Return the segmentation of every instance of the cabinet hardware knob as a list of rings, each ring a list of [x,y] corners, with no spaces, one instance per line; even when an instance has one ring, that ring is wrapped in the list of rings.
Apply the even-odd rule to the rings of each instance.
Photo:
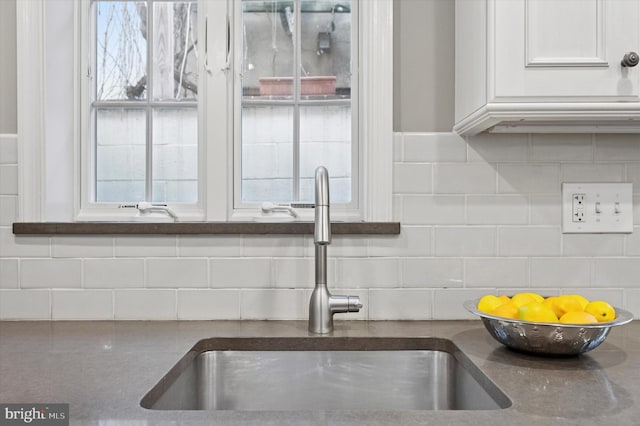
[[[624,67],[632,67],[636,66],[640,62],[640,58],[638,54],[635,52],[629,52],[624,55],[624,56],[620,64]]]

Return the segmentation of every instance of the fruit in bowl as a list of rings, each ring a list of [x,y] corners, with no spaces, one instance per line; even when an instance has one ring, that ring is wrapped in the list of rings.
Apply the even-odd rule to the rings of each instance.
[[[493,338],[513,350],[549,356],[577,355],[592,350],[602,343],[613,327],[628,323],[633,320],[633,315],[624,309],[616,308],[601,300],[591,301],[580,295],[575,295],[543,297],[535,293],[520,293],[510,297],[505,295],[486,295],[481,298],[464,302],[464,307],[470,312],[480,317],[485,327]]]
[[[573,324],[592,324],[616,320],[616,311],[608,302],[599,300],[591,301],[579,294],[544,297],[536,293],[526,292],[516,294],[510,297],[505,295],[496,296],[489,293],[481,298],[476,307],[481,312],[498,317],[510,319],[516,319],[529,322]]]

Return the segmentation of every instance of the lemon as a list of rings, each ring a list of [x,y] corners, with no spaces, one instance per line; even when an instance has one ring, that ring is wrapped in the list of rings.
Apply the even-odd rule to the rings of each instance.
[[[505,295],[501,295],[497,297],[501,300],[502,300],[503,303],[507,303],[511,301],[511,298],[509,296]]]
[[[616,314],[614,308],[608,303],[604,301],[591,301],[586,307],[584,311],[591,314],[600,322],[605,322],[614,320],[616,318]]]
[[[535,302],[541,303],[545,300],[543,297],[535,293],[519,293],[512,296],[511,300],[519,307],[520,307],[528,303]]]
[[[545,299],[542,303],[551,308],[553,303],[558,297],[556,296],[550,296],[546,298]]]
[[[503,304],[503,301],[498,298],[497,296],[488,294],[482,297],[478,302],[477,309],[482,312],[488,313],[490,314],[494,309]]]
[[[558,318],[552,309],[542,303],[538,302],[530,302],[530,303],[520,306],[518,313],[518,317],[520,320],[534,322],[557,322]]]
[[[596,318],[592,314],[582,311],[571,311],[573,312],[568,312],[563,315],[559,320],[560,323],[569,324],[593,324],[598,322]]]
[[[491,314],[496,316],[501,317],[513,319],[518,319],[518,308],[513,302],[509,301],[510,302],[504,303],[493,310]]]
[[[581,304],[577,299],[572,296],[568,295],[563,295],[556,298],[551,305],[551,307],[559,319],[561,317],[568,312],[580,312],[584,310]]]
[[[589,300],[583,296],[578,294],[571,294],[573,295],[568,295],[576,299],[581,305],[583,311],[586,307],[586,306],[589,302]]]

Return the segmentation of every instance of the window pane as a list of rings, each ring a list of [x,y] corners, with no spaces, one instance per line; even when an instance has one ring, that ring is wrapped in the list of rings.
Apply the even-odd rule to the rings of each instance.
[[[302,0],[301,7],[301,95],[303,99],[321,99],[329,97],[349,98],[351,83],[351,1],[317,0]]]
[[[96,100],[133,100],[146,98],[146,59],[147,55],[146,40],[146,2],[120,1],[97,1],[96,6],[96,78]]]
[[[293,164],[292,160],[293,138],[293,108],[276,106],[244,106],[242,110],[242,185],[241,190],[243,202],[277,201],[282,202],[291,201],[293,186]]]
[[[330,198],[332,203],[347,203],[351,201],[352,157],[351,130],[351,106],[300,106],[300,183],[301,201],[314,202],[314,179],[316,166],[322,165],[327,168],[330,179]]]
[[[145,168],[146,113],[144,109],[97,109],[96,114],[96,202],[122,202],[145,201]]]
[[[197,194],[198,160],[198,133],[197,108],[182,108],[180,109],[156,109],[153,113],[152,127],[153,145],[152,166],[153,186],[153,202],[196,202],[198,198]]]
[[[294,46],[294,13],[292,1],[281,1],[277,0],[266,2],[262,0],[244,0],[242,20],[244,41],[242,79],[243,96],[270,96],[280,98],[292,97],[293,50]]]
[[[154,2],[153,7],[153,43],[152,47],[153,61],[152,69],[153,75],[153,99],[158,100],[183,99],[193,99],[197,98],[198,68],[197,21],[197,2]]]

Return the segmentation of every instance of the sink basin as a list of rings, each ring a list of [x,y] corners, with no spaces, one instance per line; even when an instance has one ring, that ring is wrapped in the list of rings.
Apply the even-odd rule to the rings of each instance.
[[[216,338],[199,341],[140,401],[144,408],[159,410],[228,410],[251,411],[333,410],[489,410],[506,408],[511,405],[509,398],[468,359],[451,340],[433,338]]]

